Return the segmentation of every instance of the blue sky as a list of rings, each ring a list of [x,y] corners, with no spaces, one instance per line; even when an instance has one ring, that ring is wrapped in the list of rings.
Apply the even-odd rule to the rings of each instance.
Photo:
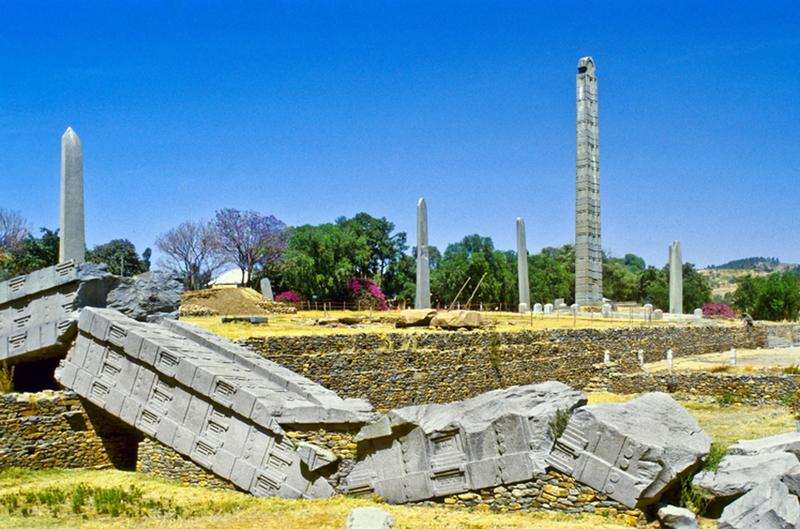
[[[800,29],[800,12],[794,2],[434,2],[35,2],[0,2],[0,206],[19,210],[36,226],[58,227],[59,138],[68,125],[80,135],[84,148],[88,245],[122,237],[131,239],[140,251],[153,244],[156,236],[185,219],[209,218],[217,208],[233,207],[271,213],[290,224],[320,223],[361,211],[390,219],[413,240],[416,198],[425,195],[429,207],[431,243],[442,247],[473,232],[491,236],[500,249],[514,248],[514,217],[526,218],[529,250],[571,242],[574,238],[575,64],[583,54],[596,58],[600,102],[600,150],[603,247],[616,256],[633,251],[659,267],[666,262],[670,240],[682,240],[684,259],[704,265],[752,255],[774,256],[800,263]]]

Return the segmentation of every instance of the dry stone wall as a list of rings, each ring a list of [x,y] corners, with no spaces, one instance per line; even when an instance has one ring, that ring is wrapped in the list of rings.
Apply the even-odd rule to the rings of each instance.
[[[0,396],[0,469],[15,467],[38,469],[111,467],[116,454],[127,449],[127,443],[120,438],[110,438],[102,439],[98,436],[86,410],[75,393],[67,392],[46,391],[38,393],[20,393]]]
[[[596,374],[606,349],[622,373],[638,371],[637,350],[644,350],[645,361],[662,359],[669,348],[676,357],[724,351],[732,348],[767,347],[766,329],[758,326],[751,333],[739,327],[721,326],[677,327],[655,326],[634,328],[549,330],[543,331],[392,334],[368,334],[321,336],[279,337],[247,340],[240,342],[264,356],[325,386],[343,397],[367,398],[377,409],[390,409],[414,404],[450,402],[475,396],[488,391],[514,385],[556,380],[581,388],[587,385]]]

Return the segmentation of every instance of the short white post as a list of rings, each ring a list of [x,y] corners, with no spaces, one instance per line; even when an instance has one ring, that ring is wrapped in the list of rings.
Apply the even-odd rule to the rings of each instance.
[[[673,350],[669,349],[666,354],[667,365],[670,372],[673,368]]]
[[[610,352],[607,350],[605,350],[604,353],[603,362],[605,365],[609,365],[611,361],[610,360]]]
[[[637,354],[638,360],[641,367],[645,366],[644,365],[645,360],[644,355],[644,351],[641,349],[640,349]]]
[[[736,367],[737,363],[737,352],[735,348],[732,348],[730,351],[731,355],[730,360],[730,366],[732,367]]]

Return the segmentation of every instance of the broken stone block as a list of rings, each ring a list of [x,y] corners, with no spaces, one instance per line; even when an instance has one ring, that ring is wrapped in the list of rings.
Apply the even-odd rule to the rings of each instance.
[[[482,317],[479,311],[461,310],[455,310],[453,311],[439,312],[431,319],[430,326],[435,327],[452,330],[459,329],[469,329],[480,328],[482,324]]]
[[[738,496],[747,492],[763,482],[773,479],[779,479],[787,475],[800,473],[800,463],[796,455],[786,452],[768,452],[763,454],[749,455],[727,455],[721,460],[718,469],[702,471],[695,476],[692,483],[696,486],[700,487],[718,497],[731,497]]]
[[[105,268],[95,264],[68,261],[63,263],[0,282],[0,360],[7,360],[13,363],[61,356],[66,353],[74,336],[80,308],[87,306],[105,306],[106,296],[114,281],[114,276],[106,272]]]
[[[687,509],[669,505],[657,509],[657,515],[664,529],[697,529],[698,527],[696,516],[693,512]]]
[[[401,311],[399,317],[395,323],[396,328],[402,328],[416,326],[428,326],[433,318],[436,314],[436,310],[432,309],[409,309]]]
[[[150,271],[133,277],[118,277],[116,285],[108,292],[106,307],[115,309],[130,317],[139,321],[145,321],[149,315],[173,313],[179,309],[182,294],[184,290],[184,284],[170,274],[158,271]]]
[[[700,460],[709,452],[711,440],[691,415],[666,393],[649,393],[625,403],[597,404],[586,406],[576,411],[570,419],[566,429],[546,461],[556,469],[632,508],[637,508],[652,503],[682,475],[698,465]]]
[[[346,529],[393,529],[394,525],[394,521],[391,515],[382,509],[375,507],[362,507],[351,510],[348,516],[346,524]]]
[[[728,453],[734,455],[754,455],[775,452],[790,452],[800,456],[800,432],[795,431],[753,440],[742,440],[738,441],[730,447]]]
[[[473,398],[451,403],[414,406],[393,410],[377,421],[364,427],[357,436],[359,458],[345,483],[345,490],[352,494],[376,494],[392,503],[403,503],[440,497],[529,480],[546,471],[545,459],[554,442],[554,422],[559,411],[566,412],[586,402],[583,394],[559,382],[547,382],[542,384],[518,386],[488,392]]]
[[[796,529],[800,521],[800,504],[797,497],[791,494],[785,484],[775,478],[763,482],[725,508],[718,522],[717,529]]]
[[[56,371],[56,379],[81,397],[145,435],[156,439],[214,474],[255,495],[314,498],[331,496],[333,488],[318,470],[328,466],[328,457],[322,450],[296,449],[282,428],[288,425],[293,429],[358,427],[375,418],[368,403],[358,399],[345,399],[305,378],[209,332],[184,322],[165,320],[158,324],[138,322],[114,310],[86,308],[80,314],[76,343]]]

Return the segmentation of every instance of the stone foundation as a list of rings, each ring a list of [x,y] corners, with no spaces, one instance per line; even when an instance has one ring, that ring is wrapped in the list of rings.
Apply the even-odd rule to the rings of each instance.
[[[495,512],[528,511],[540,511],[544,510],[574,513],[592,513],[614,517],[618,517],[635,526],[640,519],[645,519],[640,510],[633,510],[608,498],[590,487],[582,485],[569,476],[551,470],[540,478],[526,482],[466,493],[443,498],[438,502],[424,502],[428,504],[441,503],[458,508],[472,508]]]
[[[15,467],[35,469],[66,468],[94,468],[113,467],[115,461],[128,458],[122,454],[131,453],[129,439],[118,437],[100,438],[86,410],[76,395],[69,392],[44,391],[37,393],[19,393],[0,396],[0,469]]]
[[[724,351],[733,348],[767,347],[766,327],[756,326],[751,333],[738,326],[710,326],[688,327],[655,326],[650,327],[499,332],[474,331],[470,332],[399,334],[368,334],[263,338],[240,342],[266,357],[335,391],[342,397],[367,398],[378,409],[388,409],[416,404],[461,400],[492,390],[515,385],[557,380],[583,389],[598,372],[596,365],[602,363],[606,349],[622,373],[639,371],[637,350],[644,350],[645,361],[664,358],[667,350],[672,349],[675,358]]]

